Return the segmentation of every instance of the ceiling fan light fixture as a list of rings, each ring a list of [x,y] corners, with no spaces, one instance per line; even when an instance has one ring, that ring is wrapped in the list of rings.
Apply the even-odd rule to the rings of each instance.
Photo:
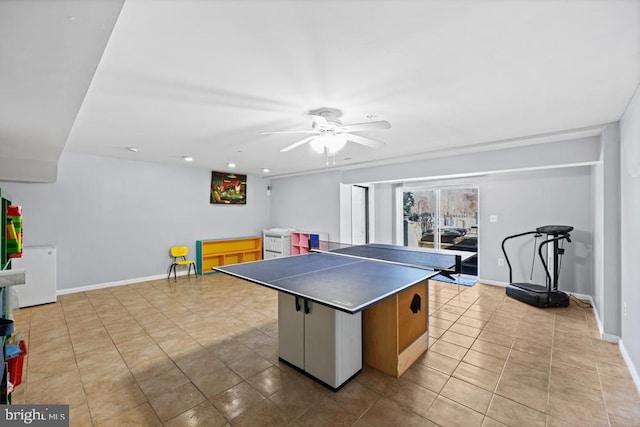
[[[324,153],[326,149],[329,154],[335,154],[339,151],[346,145],[347,139],[346,134],[341,133],[335,134],[327,132],[310,141],[310,145],[316,152],[320,153]]]

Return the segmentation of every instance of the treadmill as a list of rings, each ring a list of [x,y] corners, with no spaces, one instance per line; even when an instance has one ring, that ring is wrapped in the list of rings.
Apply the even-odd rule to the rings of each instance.
[[[509,280],[510,284],[506,286],[506,294],[513,298],[533,306],[542,308],[555,307],[565,307],[569,306],[569,295],[564,292],[558,290],[558,281],[560,270],[560,264],[561,258],[564,252],[563,244],[565,240],[569,243],[571,242],[570,233],[573,229],[573,226],[555,225],[540,226],[534,231],[530,231],[506,237],[502,243],[502,248],[509,270]],[[538,254],[546,273],[546,286],[529,283],[512,283],[512,267],[505,248],[505,244],[508,240],[524,236],[533,234],[537,237],[546,236],[547,238],[540,243],[538,247]],[[553,244],[553,261],[552,272],[549,271],[550,267],[545,259],[546,257],[543,251],[549,244]]]

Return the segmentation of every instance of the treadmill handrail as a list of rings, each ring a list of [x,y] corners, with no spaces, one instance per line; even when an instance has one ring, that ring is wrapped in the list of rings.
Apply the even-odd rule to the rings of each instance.
[[[527,231],[529,232],[525,232],[514,235],[508,236],[504,239],[503,240],[501,245],[503,253],[509,269],[509,283],[513,283],[512,276],[512,267],[510,262],[506,251],[505,246],[506,241],[515,238],[525,236],[531,234],[542,234],[537,231]]]
[[[558,266],[554,264],[554,278],[551,277],[547,263],[546,263],[542,252],[543,246],[545,246],[552,242],[557,242],[565,239],[570,242],[570,234],[562,234],[562,235],[555,237],[551,239],[544,240],[539,246],[539,255],[547,277],[548,283],[547,289],[549,293],[550,292],[557,289],[557,284],[559,272],[558,271]]]

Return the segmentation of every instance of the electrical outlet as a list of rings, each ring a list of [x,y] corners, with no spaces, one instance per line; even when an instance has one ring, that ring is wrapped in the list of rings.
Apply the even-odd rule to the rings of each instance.
[[[504,259],[500,258],[498,260],[498,266],[500,266],[500,267],[504,266]]]

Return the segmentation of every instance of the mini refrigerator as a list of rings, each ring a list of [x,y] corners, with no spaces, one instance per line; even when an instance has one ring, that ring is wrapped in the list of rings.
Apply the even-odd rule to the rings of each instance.
[[[56,248],[52,246],[36,246],[26,247],[23,248],[23,257],[12,259],[12,268],[20,268],[26,270],[26,284],[14,287],[18,295],[18,304],[20,308],[54,302],[56,301]]]

